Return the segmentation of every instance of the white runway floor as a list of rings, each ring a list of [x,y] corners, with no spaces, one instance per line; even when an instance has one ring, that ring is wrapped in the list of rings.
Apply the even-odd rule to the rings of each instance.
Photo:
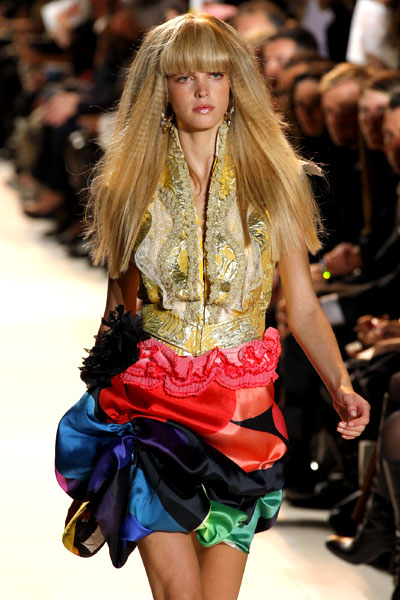
[[[118,571],[112,567],[105,548],[92,559],[81,559],[67,552],[59,540],[69,500],[56,483],[53,473],[54,438],[58,420],[72,403],[78,400],[84,389],[77,369],[85,347],[91,347],[104,306],[106,279],[102,271],[89,268],[85,261],[67,258],[61,246],[42,236],[52,225],[49,221],[27,219],[22,213],[17,194],[4,183],[12,174],[9,165],[2,163],[0,167],[0,231],[1,290],[0,303],[1,335],[1,482],[0,511],[1,519],[0,596],[6,600],[108,600],[116,598],[152,600],[139,555],[134,553],[124,568]],[[239,600],[281,599],[286,600],[389,600],[392,586],[390,577],[370,567],[353,567],[335,558],[325,549],[324,540],[330,531],[326,525],[327,511],[299,510],[284,504],[277,527],[255,537]]]

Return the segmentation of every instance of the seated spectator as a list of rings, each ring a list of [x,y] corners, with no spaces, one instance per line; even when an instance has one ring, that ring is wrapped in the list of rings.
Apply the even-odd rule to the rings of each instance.
[[[399,9],[398,3],[394,0],[357,0],[352,19],[349,40],[346,57],[347,61],[357,64],[370,65],[378,69],[397,69],[400,65],[400,52],[399,48],[400,32],[393,29],[393,23],[397,24]]]
[[[319,403],[314,400],[319,391],[317,382],[313,380],[310,365],[301,350],[290,335],[283,339],[283,348],[281,364],[281,381],[284,388],[283,396],[286,403],[285,412],[296,450],[295,455],[289,455],[288,464],[289,481],[296,478],[296,473],[302,472],[304,481],[307,472],[306,463],[302,465],[298,455],[306,456],[312,430],[312,422],[316,428],[315,415],[310,413],[310,405],[304,406],[303,400],[305,396],[312,405],[313,414]],[[346,65],[340,65],[323,77],[321,85],[323,99],[322,104],[325,113],[332,110],[331,119],[326,121],[332,140],[338,144],[338,152],[346,151],[346,155],[354,157],[354,165],[358,159],[357,146],[358,133],[357,112],[357,104],[362,82],[368,74],[363,68]],[[342,343],[351,340],[351,329],[356,323],[356,319],[366,313],[382,314],[387,311],[393,318],[398,318],[398,295],[400,272],[397,259],[397,268],[375,280],[353,289],[345,286],[346,292],[333,297],[322,298],[321,303],[333,326],[343,326],[337,332]],[[350,176],[346,169],[348,165],[344,160],[341,169],[336,170],[333,186],[336,193],[340,185],[348,184]],[[344,481],[341,491],[336,488],[335,493],[346,495],[346,487],[349,492],[352,479],[349,465],[344,470]],[[310,500],[309,506],[326,506],[327,497],[334,498],[334,493],[327,487],[329,492],[323,497],[316,495]],[[285,328],[284,309],[280,304],[276,315],[280,329]],[[360,179],[358,180],[359,199],[357,216],[361,225],[362,212]],[[346,221],[342,221],[337,230],[339,234],[346,235]],[[347,191],[347,202],[353,202],[352,186]],[[347,465],[352,463],[354,469],[355,457],[343,458]],[[329,415],[324,415],[323,421],[329,424]],[[335,199],[341,200],[343,195],[339,194]],[[353,229],[358,221],[353,222]]]
[[[322,98],[322,105],[326,126],[332,141],[336,148],[332,161],[326,168],[331,186],[330,195],[323,209],[325,215],[327,219],[327,229],[328,237],[325,249],[330,250],[340,242],[357,242],[363,226],[361,175],[358,147],[359,134],[358,115],[358,102],[362,87],[370,75],[370,71],[364,67],[342,63],[335,67],[322,77],[320,87]]]
[[[333,535],[329,537],[326,543],[328,549],[338,557],[352,564],[370,563],[387,553],[391,553],[391,567],[394,577],[395,588],[391,600],[399,600],[400,596],[400,412],[399,408],[400,398],[400,373],[398,372],[391,377],[388,388],[388,402],[383,404],[382,413],[383,428],[377,446],[376,470],[369,505],[362,524],[359,528],[356,536],[352,538]],[[400,357],[400,337],[397,349]],[[400,336],[400,328],[397,335]]]
[[[350,274],[356,269],[364,269],[368,278],[368,268],[375,254],[390,235],[393,225],[396,197],[395,189],[397,184],[396,166],[389,164],[383,152],[384,144],[382,127],[385,110],[389,104],[390,93],[400,87],[400,71],[381,71],[366,81],[359,99],[359,123],[363,142],[361,146],[362,172],[363,180],[364,230],[358,244],[343,243],[324,256],[324,261],[333,276],[340,276]]]
[[[368,260],[368,264],[364,265],[360,248],[356,246],[337,247],[332,253],[325,256],[327,264],[334,272],[345,273],[351,270],[356,266],[360,268],[365,268],[367,276],[376,278],[392,271],[397,267],[400,248],[400,200],[397,196],[391,231],[377,251]],[[383,138],[386,157],[397,179],[397,194],[399,193],[398,178],[400,174],[400,94],[393,94],[385,111],[383,125]]]
[[[383,129],[383,144],[387,159],[393,170],[398,175],[400,175],[400,93],[397,92],[392,94],[384,114]]]
[[[125,4],[128,9],[131,8],[134,12],[135,18],[142,32],[147,31],[149,28],[176,17],[188,11],[189,5],[188,0],[159,0],[155,1],[143,0],[131,0],[124,2],[117,0],[117,8],[121,9]]]
[[[62,206],[69,214],[71,220],[80,222],[82,209],[75,192],[70,183],[70,176],[65,164],[65,151],[70,135],[81,127],[80,118],[85,115],[98,112],[112,106],[119,98],[122,84],[122,70],[131,58],[134,45],[137,41],[139,33],[131,11],[124,9],[111,16],[107,29],[101,34],[96,57],[96,64],[91,81],[81,84],[75,81],[69,82],[51,95],[49,99],[45,99],[41,106],[44,124],[42,135],[42,143],[32,173],[39,186],[34,198],[24,203],[25,214],[36,217],[50,216]],[[83,170],[88,171],[89,164]]]
[[[284,119],[290,122],[291,118],[290,110],[291,100],[291,90],[296,78],[307,72],[326,72],[333,65],[329,62],[317,55],[309,57],[297,58],[290,61],[282,70],[274,92],[276,100],[276,109],[281,112]]]
[[[290,91],[289,104],[289,109],[290,119],[293,124],[298,135],[300,149],[304,156],[317,163],[330,165],[333,144],[326,128],[321,102],[320,82],[323,75],[332,67],[330,63],[324,62],[320,68],[315,68],[315,65],[310,64],[308,70],[295,78]]]
[[[238,8],[238,13],[230,20],[230,24],[234,27],[243,38],[248,39],[261,33],[264,35],[272,35],[278,30],[283,28],[287,19],[285,12],[274,3],[267,0],[251,0],[240,4]]]
[[[250,49],[257,60],[261,74],[263,70],[262,49],[271,37],[277,33],[277,29],[273,26],[269,26],[263,29],[251,31],[243,37],[250,48]]]
[[[400,287],[400,265],[398,260],[400,249],[400,200],[398,196],[394,221],[392,231],[390,235],[374,257],[369,266],[369,272],[374,275],[374,278],[352,290],[351,284],[344,287],[344,291],[326,296],[321,299],[322,306],[326,313],[332,325],[347,325],[354,326],[358,318],[365,314],[387,314],[395,318],[399,317],[398,291]],[[385,112],[383,126],[385,154],[396,176],[400,177],[400,94],[393,93]],[[400,190],[397,185],[398,195]]]
[[[363,84],[371,74],[371,71],[358,66],[347,63],[341,63],[334,68],[322,79],[321,84],[322,101],[327,127],[333,141],[338,147],[347,147],[351,149],[357,149],[358,133],[358,102]]]
[[[317,0],[321,9],[328,9],[333,13],[333,17],[326,29],[326,38],[329,58],[333,61],[339,63],[345,61],[351,22],[353,6],[353,0]]]
[[[267,40],[262,49],[263,73],[265,80],[270,87],[274,90],[279,86],[279,79],[285,67],[294,60],[305,59],[318,56],[318,45],[314,36],[308,31],[299,27],[282,30]]]
[[[93,19],[84,24],[88,29],[87,36],[82,28],[69,29],[68,20],[63,19],[54,36],[59,46],[53,43],[52,47],[58,48],[65,62],[67,75],[57,76],[57,81],[47,79],[46,72],[48,54],[41,52],[40,60],[44,61],[35,66],[41,77],[32,93],[32,99],[24,111],[25,117],[18,122],[13,139],[15,149],[17,174],[16,183],[21,192],[24,210],[27,215],[35,217],[54,217],[57,226],[47,234],[55,236],[61,243],[68,244],[68,252],[74,256],[87,255],[87,249],[82,239],[83,224],[82,220],[90,171],[95,161],[100,157],[102,150],[95,141],[99,134],[100,115],[120,99],[124,75],[124,68],[130,61],[142,34],[147,27],[174,16],[188,8],[185,0],[165,0],[155,3],[136,1],[134,7],[121,6],[118,0],[105,3],[93,0]],[[96,43],[95,52],[90,63],[85,47],[94,36]],[[28,86],[24,83],[23,96],[27,97]]]
[[[320,83],[322,76],[332,68],[331,62],[324,62],[310,63],[307,71],[296,77],[290,90],[289,103],[289,119],[292,125],[291,136],[292,143],[298,148],[304,157],[320,165],[325,173],[324,177],[312,177],[311,180],[315,196],[319,206],[325,227],[331,232],[336,225],[336,217],[333,223],[329,223],[329,209],[327,212],[325,207],[332,207],[333,201],[330,197],[331,191],[335,187],[335,182],[331,180],[330,166],[334,163],[336,150],[327,130],[321,103]],[[320,261],[320,254],[315,257],[310,256],[311,262]]]

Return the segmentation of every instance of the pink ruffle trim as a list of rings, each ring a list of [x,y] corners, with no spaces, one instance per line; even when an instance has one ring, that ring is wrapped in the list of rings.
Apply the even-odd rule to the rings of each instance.
[[[200,356],[194,357],[177,356],[172,349],[161,342],[152,338],[139,343],[140,357],[138,361],[127,368],[120,376],[124,384],[134,384],[150,391],[158,386],[163,384],[165,392],[176,397],[183,397],[201,394],[213,380],[228,389],[236,390],[242,388],[249,388],[265,386],[278,378],[275,372],[281,350],[278,331],[273,328],[267,328],[262,339],[242,344],[234,348],[215,348]]]

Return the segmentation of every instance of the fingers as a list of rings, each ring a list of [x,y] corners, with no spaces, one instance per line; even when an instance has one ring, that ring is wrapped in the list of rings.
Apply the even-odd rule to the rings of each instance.
[[[343,421],[340,423],[345,423],[345,426],[350,428],[357,427],[361,427],[365,428],[369,421],[369,416],[365,415],[364,415],[357,418],[352,418],[347,421]]]
[[[342,400],[342,405],[347,412],[348,418],[348,422],[353,421],[356,423],[357,419],[364,418],[368,421],[370,412],[370,407],[369,403],[360,396],[354,392],[350,394],[345,394]]]
[[[353,440],[357,438],[359,436],[357,435],[351,435],[341,434],[342,439],[347,440]]]
[[[349,391],[342,387],[338,392],[334,402],[334,406],[341,419],[338,425],[337,430],[343,439],[349,440],[354,439],[361,435],[369,421],[370,407],[369,403],[364,399],[353,391]]]
[[[352,420],[348,422],[343,421],[339,422],[337,429],[343,439],[354,439],[362,434],[369,420],[367,417],[360,417],[360,418]]]
[[[339,422],[337,430],[343,438],[348,440],[353,439],[361,435],[369,421],[369,405],[365,402],[360,405],[352,405],[346,408],[348,416],[345,421],[342,415],[342,421]]]
[[[347,440],[354,439],[360,436],[363,432],[365,428],[366,424],[362,425],[356,425],[350,426],[344,422],[340,422],[337,428],[338,433],[340,434],[342,438]]]

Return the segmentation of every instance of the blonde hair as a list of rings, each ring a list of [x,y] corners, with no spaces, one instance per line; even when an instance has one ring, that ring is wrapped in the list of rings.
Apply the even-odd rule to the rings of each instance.
[[[371,90],[378,91],[385,93],[390,94],[396,89],[397,90],[400,86],[400,71],[388,69],[380,70],[374,74],[365,81],[363,86],[362,93],[367,90]]]
[[[320,92],[323,93],[344,82],[351,80],[357,82],[362,87],[365,82],[373,75],[374,71],[371,67],[343,62],[338,64],[326,74],[322,77],[320,85]]]
[[[88,235],[92,240],[92,254],[95,265],[107,262],[111,277],[116,278],[128,268],[136,238],[144,215],[153,197],[166,162],[169,136],[163,133],[160,126],[161,111],[165,111],[167,76],[178,73],[219,71],[228,73],[235,110],[228,136],[228,151],[236,168],[238,199],[243,219],[250,203],[264,215],[268,227],[274,260],[279,260],[280,254],[305,243],[311,252],[317,251],[320,245],[315,226],[320,223],[318,213],[302,163],[284,136],[281,124],[273,111],[271,99],[248,47],[231,26],[207,14],[185,14],[156,27],[147,34],[129,72],[118,110],[114,132],[110,145],[99,165],[92,186],[92,205]]]

